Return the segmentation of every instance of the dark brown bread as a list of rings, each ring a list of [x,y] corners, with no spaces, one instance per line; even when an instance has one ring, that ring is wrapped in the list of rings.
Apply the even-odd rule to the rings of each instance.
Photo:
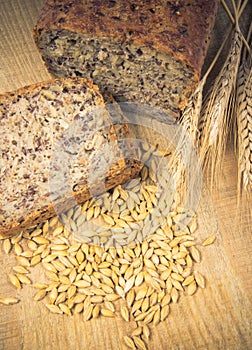
[[[167,109],[176,116],[179,110],[185,106],[188,97],[198,82],[206,53],[217,9],[218,0],[183,0],[177,1],[151,0],[139,2],[128,0],[89,0],[85,1],[75,0],[62,0],[58,1],[46,0],[42,9],[35,30],[35,39],[49,70],[57,76],[82,76],[92,78],[99,86],[102,91],[110,91],[118,101],[134,101],[151,104]]]
[[[0,233],[10,235],[30,227],[50,217],[55,214],[66,210],[78,202],[83,202],[92,196],[94,190],[98,193],[111,188],[137,175],[141,168],[140,162],[134,159],[125,160],[118,145],[114,127],[111,123],[110,115],[106,109],[103,99],[96,86],[91,81],[80,78],[67,79],[57,79],[23,88],[0,96],[0,116],[1,124],[0,135],[1,139],[0,148]],[[106,171],[105,181],[101,181],[105,167]],[[69,182],[65,188],[65,181],[69,177]],[[92,173],[88,168],[93,164]],[[113,164],[107,169],[106,164]],[[90,182],[90,177],[96,181]],[[57,162],[59,158],[63,163]],[[60,147],[57,148],[57,141]]]

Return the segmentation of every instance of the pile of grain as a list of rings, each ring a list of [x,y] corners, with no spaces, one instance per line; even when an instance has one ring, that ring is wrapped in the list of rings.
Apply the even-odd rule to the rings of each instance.
[[[99,316],[112,317],[119,315],[127,322],[134,321],[136,326],[132,334],[124,337],[125,344],[132,349],[146,349],[151,327],[166,319],[169,314],[171,303],[177,303],[181,294],[193,295],[198,287],[205,288],[205,278],[194,269],[194,264],[200,262],[201,254],[196,245],[194,234],[197,229],[197,217],[191,210],[173,205],[171,209],[165,205],[167,198],[158,191],[156,169],[157,163],[152,160],[150,168],[144,167],[139,178],[132,180],[124,186],[118,186],[113,190],[72,209],[60,217],[54,217],[32,229],[10,238],[2,238],[2,247],[5,253],[14,253],[17,263],[8,279],[18,290],[24,285],[30,285],[37,290],[34,295],[34,301],[45,300],[45,305],[52,313],[69,315],[82,313],[84,322]],[[32,282],[29,277],[30,269],[37,265],[43,266],[48,283]],[[163,157],[164,153],[153,147],[149,148],[143,145],[142,156],[145,160],[152,154]],[[9,305],[19,302],[17,298],[1,298],[0,303]],[[95,222],[100,225],[100,231],[87,230],[87,225]],[[216,236],[211,236],[201,244],[208,245],[214,242]],[[124,305],[118,305],[119,298]]]

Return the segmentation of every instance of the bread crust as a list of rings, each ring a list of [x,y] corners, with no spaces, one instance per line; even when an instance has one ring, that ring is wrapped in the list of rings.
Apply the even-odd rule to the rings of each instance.
[[[220,0],[182,0],[178,1],[150,0],[141,2],[121,0],[112,1],[92,0],[85,1],[77,0],[62,0],[58,1],[46,0],[42,8],[34,33],[35,39],[37,42],[42,31],[63,29],[82,34],[87,34],[96,35],[102,37],[113,37],[120,41],[129,41],[138,45],[147,45],[161,52],[171,55],[187,64],[194,72],[193,86],[199,79],[210,39],[210,35],[213,27],[218,5]]]
[[[35,211],[31,214],[25,217],[22,222],[14,222],[7,226],[2,226],[0,223],[0,234],[9,237],[19,233],[24,230],[34,226],[50,218],[59,213],[67,210],[76,205],[77,203],[80,204],[93,197],[92,196],[90,189],[87,185],[83,185],[82,190],[75,193],[73,197],[67,199],[62,202],[57,202],[57,213],[53,204],[48,205],[40,210]],[[122,184],[126,182],[131,178],[133,178],[137,176],[142,167],[141,161],[136,160],[132,159],[127,161],[121,172],[115,175],[111,178],[109,173],[105,180],[105,185],[106,191],[114,187],[118,184]],[[97,195],[99,192],[99,188],[97,185],[95,189]],[[103,190],[102,186],[100,192],[101,194]]]
[[[44,81],[38,82],[31,85],[28,85],[21,87],[14,91],[9,91],[2,93],[0,93],[0,102],[1,104],[11,102],[13,97],[20,95],[28,94],[28,93],[33,91],[38,88],[41,88],[47,85],[53,84],[59,82],[64,82],[65,85],[70,84],[76,81],[93,89],[97,95],[98,96],[100,97],[100,107],[104,107],[105,105],[102,95],[99,90],[98,86],[93,83],[92,79],[80,78],[74,78],[76,79],[68,78],[51,78],[51,79]]]

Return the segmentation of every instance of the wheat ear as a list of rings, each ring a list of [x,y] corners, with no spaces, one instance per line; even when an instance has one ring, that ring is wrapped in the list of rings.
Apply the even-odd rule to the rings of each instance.
[[[237,103],[236,114],[236,120],[238,131],[238,193],[239,201],[244,191],[247,193],[252,193],[252,58],[245,46],[241,64],[238,72],[236,96]],[[248,31],[247,42],[249,42],[252,31],[252,22]],[[248,57],[246,57],[246,53],[248,53]]]
[[[185,131],[191,139],[192,142],[196,145],[198,137],[198,124],[202,103],[203,90],[205,83],[206,79],[204,77],[198,84],[196,88],[190,97],[186,107],[185,108],[182,113],[181,117],[179,121],[182,126],[183,126]],[[183,143],[184,140],[180,141]]]
[[[227,142],[227,138],[234,108],[234,101],[236,86],[236,82],[242,47],[242,43],[246,42],[246,47],[249,47],[241,32],[238,23],[239,18],[246,6],[247,0],[242,3],[239,1],[237,6],[235,5],[234,0],[232,1],[235,17],[234,19],[228,9],[228,14],[231,20],[235,25],[233,32],[231,43],[227,57],[212,87],[206,96],[203,102],[203,106],[200,119],[200,126],[201,136],[199,146],[200,150],[200,154],[204,168],[210,170],[210,179],[213,184],[217,172],[220,172],[222,164]],[[227,7],[224,0],[222,0],[222,5],[223,4]]]
[[[196,88],[191,95],[185,108],[182,112],[182,114],[179,120],[180,123],[183,127],[185,132],[190,138],[194,146],[198,146],[199,130],[198,126],[199,122],[202,105],[203,97],[203,90],[207,79],[212,69],[216,63],[223,49],[230,34],[232,27],[229,27],[228,34],[223,41],[214,58],[204,75],[199,82]],[[185,137],[182,136],[182,138],[180,142],[181,146],[186,142]]]
[[[224,47],[232,29],[231,26],[228,31],[228,34],[223,41],[214,58],[204,75],[199,82],[197,86],[191,95],[185,108],[182,112],[181,116],[178,121],[183,128],[182,132],[179,136],[179,141],[177,145],[177,148],[171,157],[169,163],[169,167],[174,177],[175,181],[181,185],[180,190],[182,192],[182,183],[184,182],[179,180],[185,178],[185,167],[181,165],[183,162],[183,158],[182,154],[194,159],[195,155],[194,150],[198,147],[199,133],[198,127],[203,98],[203,90],[207,79],[211,71],[219,57]],[[192,144],[188,144],[189,141]]]
[[[237,115],[238,137],[238,168],[239,172],[238,176],[239,190],[240,191],[244,190],[248,192],[252,192],[252,69],[246,61],[241,67],[239,71],[238,83],[237,92]]]
[[[204,100],[202,114],[203,126],[200,152],[203,165],[206,166],[210,163],[212,170],[212,174],[214,174],[216,169],[220,169],[221,164],[225,150],[229,125],[230,123],[230,103],[232,103],[232,98],[235,91],[235,83],[239,65],[242,42],[239,30],[235,30],[232,41],[231,47],[227,58],[206,99]]]
[[[242,46],[242,35],[238,25],[238,10],[233,2],[235,13],[236,22],[229,51],[226,59],[212,87],[203,102],[203,106],[201,116],[201,125],[202,131],[200,143],[200,154],[204,168],[208,168],[210,171],[210,177],[212,184],[216,174],[221,168],[226,147],[227,139],[231,118],[230,118],[234,101],[234,96],[236,84],[236,79],[239,65]]]

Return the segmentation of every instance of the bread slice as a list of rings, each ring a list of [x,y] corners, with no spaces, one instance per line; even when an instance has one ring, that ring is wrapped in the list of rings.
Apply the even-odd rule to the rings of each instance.
[[[180,109],[184,108],[188,97],[198,82],[206,53],[217,10],[218,0],[183,0],[179,1],[153,0],[139,2],[119,0],[113,1],[96,1],[62,0],[57,2],[46,0],[42,8],[35,30],[35,40],[50,71],[57,76],[79,76],[92,78],[102,92],[107,91],[113,94],[117,101],[127,101],[145,103],[165,109],[176,117]]]
[[[83,202],[92,196],[126,181],[138,174],[141,168],[141,163],[133,159],[125,161],[117,142],[117,138],[110,117],[98,88],[91,81],[80,78],[57,79],[23,88],[0,96],[1,140],[0,148],[1,152],[0,169],[0,233],[10,235],[32,226],[54,215],[55,211],[59,213],[68,209],[77,202]]]

